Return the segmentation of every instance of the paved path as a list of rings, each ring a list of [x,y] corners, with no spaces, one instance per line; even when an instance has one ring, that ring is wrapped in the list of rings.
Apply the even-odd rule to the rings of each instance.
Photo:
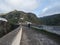
[[[47,36],[40,33],[34,30],[30,29],[26,27],[23,27],[23,33],[21,43],[21,45],[58,45],[56,42],[47,37]]]

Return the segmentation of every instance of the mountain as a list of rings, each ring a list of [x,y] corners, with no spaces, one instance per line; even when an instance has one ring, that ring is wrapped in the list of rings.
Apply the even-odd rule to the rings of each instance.
[[[18,24],[21,22],[26,22],[26,21],[37,24],[39,23],[39,21],[36,15],[32,13],[28,13],[21,11],[13,10],[15,11],[12,11],[8,13],[4,14],[0,14],[0,17],[4,18],[8,20],[8,22],[3,22],[3,24],[1,20],[0,23],[0,37],[1,37],[11,31],[17,27],[17,23]],[[23,20],[20,19],[23,18]]]
[[[33,23],[37,23],[38,25],[39,21],[36,15],[32,13],[28,13],[21,11],[13,10],[15,11],[12,11],[4,15],[0,16],[1,17],[3,17],[7,19],[9,23],[14,24],[15,24],[22,21],[20,18],[24,18],[23,21],[23,22],[28,21]]]
[[[54,15],[43,17],[38,19],[41,21],[41,24],[46,25],[56,25],[56,26],[60,25],[60,14],[54,14]]]

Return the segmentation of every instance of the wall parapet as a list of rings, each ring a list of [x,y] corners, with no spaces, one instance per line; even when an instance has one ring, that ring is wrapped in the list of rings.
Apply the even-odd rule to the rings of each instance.
[[[11,32],[1,38],[0,39],[0,45],[20,45],[21,38],[22,34],[22,27],[18,27],[18,28]]]

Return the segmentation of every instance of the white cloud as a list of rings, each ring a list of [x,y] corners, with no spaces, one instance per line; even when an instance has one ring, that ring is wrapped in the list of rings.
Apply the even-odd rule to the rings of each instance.
[[[8,12],[12,10],[11,8],[6,5],[2,3],[0,5],[0,10],[4,12]]]
[[[57,13],[60,13],[60,4],[59,3],[55,3],[52,5],[48,6],[43,9],[41,15],[47,15],[45,16],[55,14]]]
[[[49,10],[58,5],[53,4],[55,5],[51,5],[46,7],[42,10],[42,13],[44,13]]]
[[[43,13],[49,9],[48,7],[47,7],[42,10]]]
[[[8,11],[7,12],[15,9],[19,10],[28,11],[26,12],[31,12],[31,11],[36,9],[38,7],[38,3],[37,0],[5,0],[3,4],[3,1],[0,5],[0,9],[4,11]]]

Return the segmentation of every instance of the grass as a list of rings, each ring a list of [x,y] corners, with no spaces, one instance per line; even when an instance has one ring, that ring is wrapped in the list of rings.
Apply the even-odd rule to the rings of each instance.
[[[60,44],[60,35],[53,33],[47,31],[42,29],[38,29],[33,27],[31,28],[39,32],[40,33],[45,35],[51,39],[55,41],[59,44]]]

